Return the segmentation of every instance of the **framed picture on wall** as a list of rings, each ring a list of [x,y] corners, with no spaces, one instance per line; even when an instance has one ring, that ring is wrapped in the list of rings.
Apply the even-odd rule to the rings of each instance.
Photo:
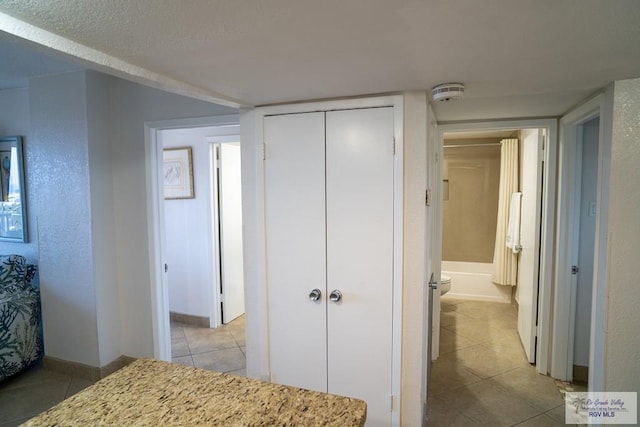
[[[193,179],[193,172],[192,151],[192,147],[177,147],[175,148],[168,148],[163,150],[163,172],[164,194],[165,200],[174,199],[190,199],[195,197]]]

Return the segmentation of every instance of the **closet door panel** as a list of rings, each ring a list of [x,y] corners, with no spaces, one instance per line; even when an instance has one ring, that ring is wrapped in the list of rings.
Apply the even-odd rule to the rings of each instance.
[[[326,140],[327,170],[327,291],[338,290],[343,294],[340,302],[327,302],[328,330],[328,392],[359,398],[368,404],[367,426],[390,425],[391,415],[390,407],[392,358],[393,242],[393,108],[369,109],[327,112]]]
[[[325,170],[325,156],[324,113],[307,113],[265,117],[264,122],[265,160],[264,165],[266,252],[268,296],[269,337],[271,381],[303,388],[326,392],[327,385],[326,344],[326,303]],[[322,293],[321,299],[313,303],[308,296],[313,289],[319,289]]]

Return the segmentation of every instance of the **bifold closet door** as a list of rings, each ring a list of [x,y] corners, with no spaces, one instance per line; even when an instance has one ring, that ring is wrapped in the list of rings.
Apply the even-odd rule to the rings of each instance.
[[[277,383],[326,392],[327,385],[326,336],[326,249],[325,220],[325,125],[324,112],[264,117],[265,158],[264,165],[266,252],[268,295],[269,341],[271,381]],[[309,295],[316,288],[323,294],[317,301],[311,301]]]
[[[383,426],[391,424],[393,263],[393,221],[394,217],[393,202],[393,142],[394,134],[393,107],[326,112],[327,281],[328,293],[337,290],[342,294],[339,302],[327,302],[328,376],[328,392],[362,399],[367,402],[367,426]]]

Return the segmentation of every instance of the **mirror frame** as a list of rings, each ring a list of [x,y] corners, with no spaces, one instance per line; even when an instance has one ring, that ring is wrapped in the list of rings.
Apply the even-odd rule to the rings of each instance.
[[[25,180],[23,150],[22,136],[9,136],[7,137],[0,137],[0,151],[10,151],[10,149],[15,147],[16,151],[18,166],[18,176],[20,188],[21,216],[22,214],[22,234],[18,237],[4,236],[0,233],[0,241],[5,242],[28,243],[27,206]]]

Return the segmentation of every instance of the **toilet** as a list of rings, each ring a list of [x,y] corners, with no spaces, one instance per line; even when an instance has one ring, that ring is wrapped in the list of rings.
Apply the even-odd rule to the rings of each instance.
[[[450,277],[445,275],[441,275],[440,284],[440,286],[441,296],[445,294],[450,290],[451,286],[451,279]]]

